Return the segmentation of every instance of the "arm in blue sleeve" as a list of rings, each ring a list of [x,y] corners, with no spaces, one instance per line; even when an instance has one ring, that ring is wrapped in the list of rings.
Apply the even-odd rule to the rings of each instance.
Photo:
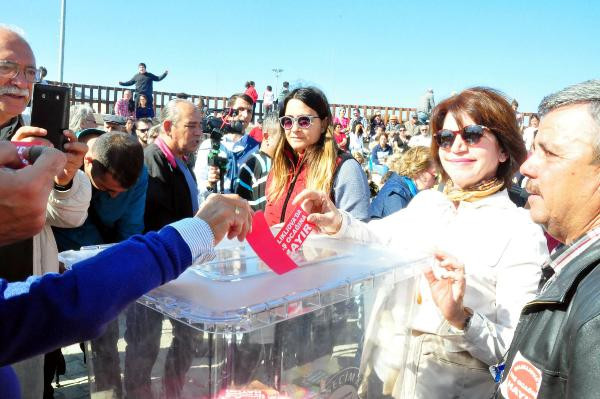
[[[116,317],[130,303],[147,292],[175,278],[185,270],[197,256],[211,256],[214,237],[208,225],[200,219],[185,219],[158,231],[133,237],[110,248],[89,259],[75,264],[72,269],[61,275],[53,273],[29,278],[26,282],[10,283],[0,279],[0,366],[12,363],[53,349],[97,336],[105,324]]]
[[[141,234],[144,230],[144,215],[146,199],[146,195],[148,186],[148,173],[145,165],[143,166],[141,174],[138,180],[132,189],[130,202],[128,208],[116,223],[118,241],[124,240],[136,234]]]
[[[379,147],[378,148],[378,144],[377,146],[375,146],[371,152],[370,158],[371,158],[372,163],[377,165],[379,164],[379,160],[377,156],[377,152]]]

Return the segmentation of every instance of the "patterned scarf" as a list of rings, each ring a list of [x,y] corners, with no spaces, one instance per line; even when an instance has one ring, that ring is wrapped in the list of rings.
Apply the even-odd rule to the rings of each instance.
[[[494,178],[482,181],[470,187],[463,189],[454,186],[452,180],[448,180],[444,188],[444,193],[448,198],[449,200],[457,202],[460,201],[474,202],[491,195],[501,190],[504,186],[504,182],[495,177]]]

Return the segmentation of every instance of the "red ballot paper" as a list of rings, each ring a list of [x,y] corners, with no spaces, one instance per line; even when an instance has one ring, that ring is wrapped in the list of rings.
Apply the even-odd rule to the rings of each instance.
[[[280,275],[289,272],[299,266],[290,258],[289,253],[298,250],[308,235],[312,231],[312,227],[306,221],[307,214],[299,207],[293,212],[292,216],[283,227],[276,239],[272,234],[262,211],[255,212],[253,218],[252,230],[246,237],[246,239],[257,255],[276,273]]]

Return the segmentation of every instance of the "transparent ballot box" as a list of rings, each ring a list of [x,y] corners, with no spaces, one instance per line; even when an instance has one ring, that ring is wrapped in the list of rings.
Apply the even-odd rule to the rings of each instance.
[[[409,324],[422,267],[430,258],[405,251],[394,251],[312,234],[293,258],[300,267],[283,275],[274,274],[256,255],[247,243],[227,239],[216,247],[214,260],[192,266],[177,279],[152,291],[127,308],[116,321],[110,323],[102,336],[87,344],[91,398],[357,398],[372,356],[381,346],[379,330],[393,312],[392,337],[395,367],[403,370],[411,334]],[[59,257],[67,266],[100,252],[104,247],[86,247],[79,251],[62,252]]]

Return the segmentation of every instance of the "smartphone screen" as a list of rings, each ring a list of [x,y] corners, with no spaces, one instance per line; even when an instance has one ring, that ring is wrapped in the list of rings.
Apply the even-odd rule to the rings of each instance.
[[[46,129],[47,133],[45,138],[51,142],[59,150],[64,151],[64,145],[68,139],[63,135],[63,130],[68,129],[69,121],[69,87],[40,84],[35,84],[33,89],[31,119],[31,126]]]

